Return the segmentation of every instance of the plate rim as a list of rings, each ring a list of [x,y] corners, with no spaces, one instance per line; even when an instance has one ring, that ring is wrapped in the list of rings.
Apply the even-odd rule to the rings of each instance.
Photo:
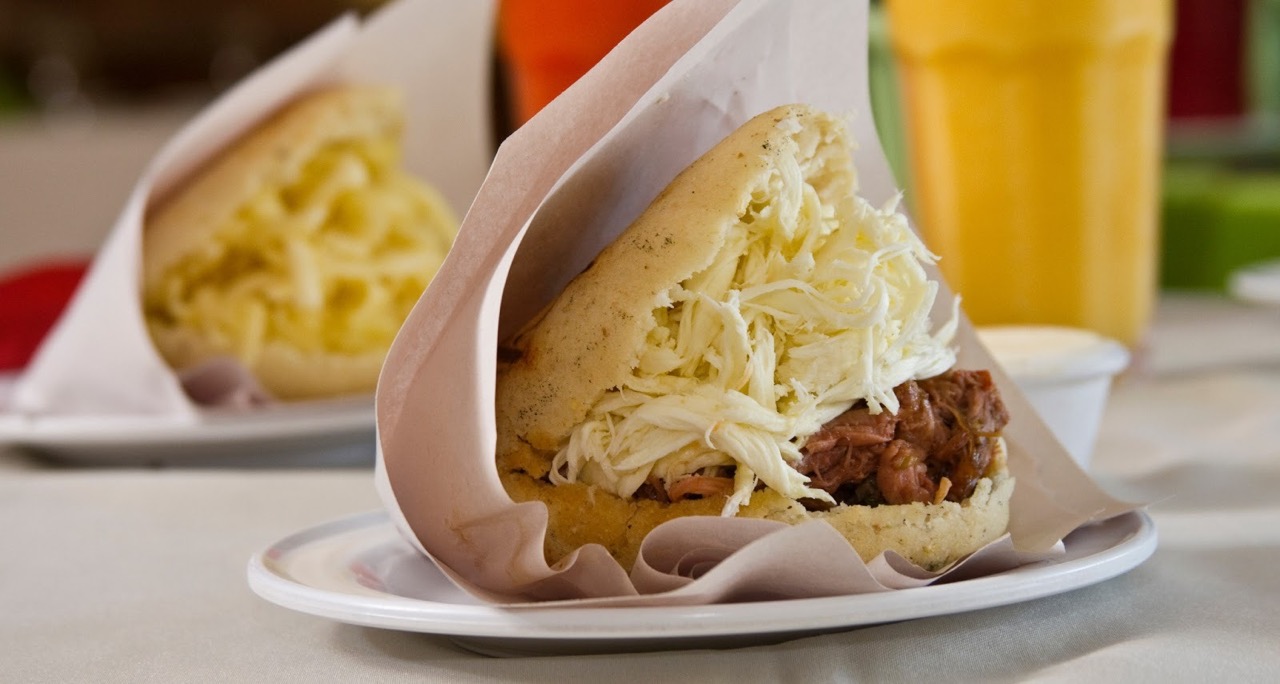
[[[1120,518],[1133,518],[1134,529],[1114,544],[1081,557],[1060,562],[1046,561],[983,577],[881,593],[706,605],[609,607],[556,605],[509,607],[490,604],[457,604],[372,592],[360,595],[361,611],[341,607],[335,596],[349,599],[355,595],[314,587],[289,579],[271,569],[266,559],[274,548],[296,549],[314,540],[367,528],[394,527],[384,510],[348,516],[300,530],[274,543],[250,557],[246,574],[250,588],[260,597],[281,607],[347,624],[453,637],[519,640],[525,642],[569,640],[600,643],[620,639],[636,641],[747,636],[844,629],[1008,605],[1064,593],[1111,579],[1137,567],[1154,553],[1158,539],[1154,522],[1146,511],[1134,510],[1095,524],[1119,524]],[[902,611],[903,597],[911,597],[915,610]]]
[[[376,408],[371,396],[366,399],[327,400],[275,406],[252,411],[212,410],[197,411],[194,415],[43,415],[37,416],[0,412],[0,445],[8,444],[37,448],[82,447],[99,445],[104,447],[151,446],[170,444],[206,445],[214,443],[319,436],[367,429],[372,434],[375,429]]]

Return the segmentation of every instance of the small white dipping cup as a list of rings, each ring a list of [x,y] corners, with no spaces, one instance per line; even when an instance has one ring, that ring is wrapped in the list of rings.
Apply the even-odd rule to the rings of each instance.
[[[977,331],[980,339],[1004,370],[1018,386],[1057,438],[1082,468],[1089,468],[1099,428],[1113,378],[1128,366],[1130,359],[1129,351],[1120,343],[1087,330],[1050,326],[1011,325],[978,327]]]

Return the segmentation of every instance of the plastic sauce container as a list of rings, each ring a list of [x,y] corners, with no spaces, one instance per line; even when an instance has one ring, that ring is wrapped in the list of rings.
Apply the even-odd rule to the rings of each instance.
[[[1049,326],[994,326],[977,328],[979,338],[1023,393],[1067,451],[1083,467],[1087,468],[1090,463],[1113,378],[1128,366],[1131,357],[1125,346],[1116,341],[1083,329]]]

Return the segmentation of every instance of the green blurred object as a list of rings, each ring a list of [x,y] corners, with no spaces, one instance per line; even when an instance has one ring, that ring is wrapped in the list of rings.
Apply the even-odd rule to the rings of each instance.
[[[906,142],[895,64],[890,44],[886,17],[880,3],[874,3],[870,6],[868,29],[868,54],[869,86],[873,116],[882,147],[896,179],[899,188],[906,192],[909,182]]]
[[[1170,163],[1165,173],[1162,212],[1161,286],[1167,289],[1225,291],[1230,274],[1244,266],[1280,257],[1280,157],[1261,164],[1255,159],[1244,167],[1224,162],[1203,161]]]
[[[1226,292],[1230,274],[1248,265],[1280,258],[1280,0],[1248,0],[1245,28],[1245,51],[1249,116],[1237,121],[1210,126],[1171,128],[1168,144],[1169,161],[1163,181],[1161,286],[1168,289]]]
[[[1209,251],[1212,240],[1216,198],[1215,184],[1220,174],[1219,168],[1211,164],[1169,164],[1163,177],[1161,260],[1161,287],[1169,289],[1213,289],[1213,279],[1204,256]]]
[[[12,77],[7,71],[0,67],[0,118],[24,112],[32,106],[30,100],[18,85],[17,79]]]
[[[1273,122],[1280,120],[1280,0],[1250,0],[1246,22],[1246,42],[1249,103],[1252,113],[1269,119]]]

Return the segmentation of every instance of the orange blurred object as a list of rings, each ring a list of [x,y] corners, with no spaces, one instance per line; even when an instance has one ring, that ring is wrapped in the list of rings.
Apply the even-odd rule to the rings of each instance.
[[[1157,292],[1159,183],[1162,154],[1166,62],[1175,0],[1071,0],[1067,2],[1030,2],[1026,0],[887,0],[889,26],[900,73],[909,144],[916,217],[927,244],[940,255],[939,268],[961,296],[968,315],[979,325],[1046,324],[1088,328],[1136,347],[1141,343],[1152,314]]]
[[[507,70],[513,125],[520,126],[585,73],[636,27],[664,5],[669,0],[636,0],[614,1],[584,0],[502,0],[499,9],[498,39]]]

